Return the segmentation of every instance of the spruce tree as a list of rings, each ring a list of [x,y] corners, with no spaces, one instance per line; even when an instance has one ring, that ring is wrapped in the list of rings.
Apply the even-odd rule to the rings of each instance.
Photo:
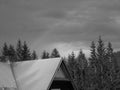
[[[97,78],[98,88],[99,90],[102,89],[103,89],[103,63],[104,53],[105,47],[104,49],[104,44],[101,38],[101,36],[99,36],[98,44],[97,49],[97,60],[98,58],[97,67],[97,76],[98,80]]]
[[[38,57],[35,50],[34,50],[31,55],[31,59],[34,60],[38,59]]]
[[[74,52],[72,52],[68,57],[68,67],[73,80],[74,80],[75,76],[75,71],[76,61]]]
[[[60,55],[57,49],[55,48],[54,48],[51,54],[51,58],[56,58],[60,57]]]
[[[102,40],[100,35],[98,42],[97,53],[98,58],[101,62],[101,64],[105,56],[105,49],[103,40]]]
[[[8,57],[10,61],[11,62],[15,62],[17,58],[16,56],[16,52],[13,45],[10,45],[9,48],[8,53]]]
[[[4,44],[1,51],[1,62],[7,62],[8,60],[9,53],[9,49],[7,43],[4,43]]]
[[[107,55],[109,62],[110,60],[110,65],[112,65],[108,68],[110,68],[110,72],[111,78],[112,81],[116,80],[119,74],[118,75],[119,71],[119,68],[116,57],[115,56],[113,50],[112,45],[109,41],[107,49]]]
[[[97,77],[98,85],[98,89],[104,89],[106,85],[105,86],[106,82],[105,80],[106,72],[106,63],[105,65],[106,59],[106,48],[105,48],[103,40],[102,41],[101,36],[99,36],[98,44],[97,49],[97,61],[98,59],[97,66]],[[105,82],[105,83],[104,84],[104,82]]]
[[[80,72],[81,74],[80,78],[81,76],[81,89],[85,90],[87,86],[86,85],[87,79],[86,81],[87,76],[86,78],[87,73],[86,75],[87,71],[88,63],[86,58],[85,55],[81,49],[80,51],[77,58],[78,66],[76,67],[80,69],[79,73],[78,71],[78,75],[79,75]],[[77,72],[75,75],[77,76]],[[80,82],[79,79],[78,82]],[[78,77],[79,77],[79,76],[78,76]]]
[[[90,62],[88,69],[88,74],[87,78],[88,76],[89,87],[95,87],[97,83],[96,84],[97,79],[96,76],[97,72],[98,62],[96,51],[96,46],[94,41],[91,42],[90,50],[91,52],[90,53],[89,64]]]
[[[22,59],[22,50],[23,52],[22,43],[20,39],[19,39],[17,43],[16,49],[17,61],[22,61],[23,57]]]
[[[110,88],[113,81],[113,68],[112,70],[113,66],[112,64],[113,56],[113,50],[112,45],[109,41],[107,48],[106,46],[106,52],[105,59],[103,63],[104,67],[103,65],[103,78],[106,90],[107,89],[109,89]]]
[[[91,47],[90,52],[91,50],[89,61],[90,61],[90,65],[92,65],[92,67],[96,68],[97,60],[96,51],[96,47],[94,41],[92,41],[91,45],[90,49]]]
[[[41,57],[42,59],[46,59],[50,58],[49,53],[44,50]]]
[[[77,61],[79,65],[80,68],[83,69],[87,67],[88,63],[87,64],[87,60],[85,56],[85,55],[81,49],[78,55],[77,60]]]
[[[26,42],[24,40],[24,43],[22,47],[22,61],[29,60],[31,60],[31,53],[29,48]]]
[[[102,73],[103,71],[103,65],[105,58],[106,53],[105,52],[105,48],[103,40],[101,38],[101,36],[100,36],[98,41],[97,52],[98,65],[100,65],[99,69],[101,70],[98,72]]]
[[[80,68],[78,63],[76,63],[74,73],[74,81],[76,85],[78,90],[84,90],[83,87],[84,89],[83,85],[83,81],[84,83],[82,75],[82,70]]]
[[[37,55],[35,51],[32,52],[32,55],[29,48],[26,42],[25,42],[22,44],[21,40],[18,40],[16,47],[16,50],[13,45],[10,44],[9,47],[5,42],[4,44],[1,51],[1,57],[0,55],[1,62],[9,62],[7,61],[11,62],[22,61],[26,60],[30,60],[37,59]]]
[[[107,64],[109,69],[112,70],[114,67],[113,60],[114,62],[114,57],[112,45],[109,41],[106,52],[106,59],[108,63],[105,64]]]

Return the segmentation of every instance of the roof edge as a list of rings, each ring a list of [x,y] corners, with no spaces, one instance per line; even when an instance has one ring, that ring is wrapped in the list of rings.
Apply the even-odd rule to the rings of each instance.
[[[55,75],[57,72],[57,71],[59,68],[63,60],[61,59],[63,58],[57,58],[61,60],[60,61],[58,65],[52,78],[48,86],[47,90],[49,90],[50,86],[51,86],[53,81],[55,77]]]

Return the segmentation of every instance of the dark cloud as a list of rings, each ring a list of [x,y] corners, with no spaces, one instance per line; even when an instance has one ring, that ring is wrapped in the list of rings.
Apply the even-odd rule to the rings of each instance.
[[[62,42],[84,42],[88,44],[91,40],[96,40],[100,34],[105,40],[112,41],[117,49],[118,47],[119,49],[120,42],[119,44],[120,40],[119,36],[120,32],[119,30],[120,28],[120,11],[119,13],[120,7],[120,1],[118,0],[0,0],[0,40],[5,41],[9,41],[14,42],[16,38],[18,38],[22,37],[23,40],[30,40],[31,43],[35,44],[35,49],[36,47],[36,43],[38,48],[42,43],[43,47],[46,43],[48,45],[51,43],[64,41]]]
[[[105,0],[107,1],[104,0],[103,4],[102,2],[99,4],[97,6],[102,9],[109,11],[119,11],[120,9],[120,1],[118,0]]]
[[[53,10],[49,10],[51,11],[47,11],[41,15],[44,17],[51,18],[62,19],[60,18],[65,18],[66,16],[66,15],[65,11]]]

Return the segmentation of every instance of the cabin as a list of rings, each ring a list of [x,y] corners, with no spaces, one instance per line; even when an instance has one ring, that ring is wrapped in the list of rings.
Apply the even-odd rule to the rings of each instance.
[[[58,68],[56,69],[56,73],[55,74],[51,85],[49,90],[76,90],[75,84],[73,82],[67,68],[63,60],[60,64],[59,62]]]
[[[15,79],[14,78],[11,68],[11,66],[9,64],[5,63],[0,63],[0,90],[15,90],[17,88]]]
[[[24,61],[20,62],[16,62],[12,64],[0,63],[0,86],[1,87],[0,90],[77,90],[77,89],[73,81],[72,80],[68,70],[64,61],[59,58],[50,58],[52,59],[36,60]],[[1,68],[1,67],[5,67],[5,69],[3,68]],[[1,76],[2,74],[2,78]]]

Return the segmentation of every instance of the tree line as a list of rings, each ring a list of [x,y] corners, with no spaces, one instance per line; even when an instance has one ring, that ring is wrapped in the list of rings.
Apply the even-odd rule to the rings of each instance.
[[[119,56],[120,58],[120,53],[118,54],[118,52],[114,53],[113,50],[112,45],[109,41],[107,46],[106,47],[101,37],[99,37],[97,44],[93,41],[92,42],[90,48],[90,56],[87,60],[84,53],[80,50],[79,54],[76,58],[75,55],[72,51],[72,54],[68,56],[68,67],[71,75],[78,88],[78,90],[117,90],[114,88],[118,86],[119,84],[120,86],[120,69],[117,60],[118,56]],[[119,55],[117,56],[115,55]]]
[[[88,58],[87,59],[85,55],[82,50],[82,49],[80,50],[78,55],[76,56],[74,52],[70,53],[67,58],[63,58],[61,59],[65,60],[67,66],[69,70],[70,74],[78,89],[79,90],[116,90],[115,88],[119,86],[120,84],[120,69],[118,61],[120,58],[120,51],[116,52],[115,53],[112,47],[112,45],[109,41],[107,45],[105,45],[104,41],[103,41],[100,36],[97,43],[96,44],[93,40],[91,43],[90,50],[90,57]],[[43,59],[48,58],[60,57],[59,53],[57,49],[54,49],[51,55],[48,52],[44,51],[42,55],[42,57]]]
[[[1,48],[0,61],[3,62],[14,62],[21,61],[30,60],[34,60],[38,58],[38,57],[35,50],[31,51],[29,47],[26,42],[26,41],[23,42],[20,40],[19,39],[16,46],[10,44],[9,46],[7,43],[4,43],[3,47]]]
[[[43,52],[41,56],[42,59],[55,58],[61,57],[60,56],[59,51],[55,48],[54,48],[51,53],[51,54],[45,50]]]
[[[92,41],[91,43],[90,50],[90,57],[88,58],[87,59],[85,55],[82,50],[82,49],[80,50],[78,55],[76,56],[74,52],[73,52],[70,54],[65,58],[62,57],[63,60],[65,60],[67,66],[70,74],[78,89],[79,90],[114,90],[114,88],[118,86],[120,82],[120,69],[118,61],[120,58],[120,51],[116,52],[115,53],[112,47],[112,45],[109,41],[107,45],[105,45],[104,41],[103,41],[100,36],[97,42]],[[30,60],[34,60],[38,59],[38,56],[34,50],[32,52],[26,42],[26,41],[22,42],[19,39],[16,46],[11,45],[7,45],[7,43],[4,43],[3,48],[2,46],[0,57],[1,62],[8,62],[8,61],[12,62]],[[55,48],[54,48],[51,53],[48,52],[44,50],[42,53],[41,57],[42,59],[55,58],[60,57],[60,55],[59,51]]]
[[[6,42],[5,42],[3,46],[0,51],[1,51],[0,54],[0,61],[3,62],[15,62],[20,61],[33,60],[37,60],[38,59],[38,55],[35,50],[31,51],[30,48],[26,42],[26,41],[23,42],[20,40],[19,39],[16,45],[16,46],[10,44],[9,46]],[[42,53],[41,58],[44,59],[51,58],[55,58],[60,57],[59,51],[55,48],[54,48],[51,53],[52,54],[48,53],[45,49]]]

